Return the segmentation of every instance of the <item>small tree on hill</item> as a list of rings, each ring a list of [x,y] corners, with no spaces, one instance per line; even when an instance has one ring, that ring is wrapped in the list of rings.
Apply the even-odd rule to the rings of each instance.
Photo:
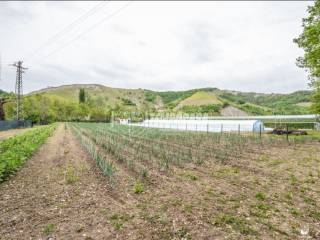
[[[79,92],[79,103],[85,103],[86,99],[86,96],[84,88],[81,88]]]

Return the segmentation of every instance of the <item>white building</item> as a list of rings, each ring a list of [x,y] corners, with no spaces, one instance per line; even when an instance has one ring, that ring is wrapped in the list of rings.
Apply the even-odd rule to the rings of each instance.
[[[127,119],[119,119],[119,123],[125,125],[129,124],[129,120]]]

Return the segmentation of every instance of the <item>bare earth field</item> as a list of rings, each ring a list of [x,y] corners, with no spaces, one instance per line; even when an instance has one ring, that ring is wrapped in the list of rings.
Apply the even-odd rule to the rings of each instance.
[[[210,161],[199,164],[189,163],[183,166],[174,166],[167,173],[155,172],[141,182],[141,192],[134,191],[138,177],[135,172],[130,171],[125,165],[114,160],[116,171],[112,182],[101,174],[94,161],[82,147],[70,130],[61,124],[56,131],[31,159],[27,161],[23,168],[8,180],[0,185],[0,239],[154,239],[320,239],[320,142],[316,142],[285,146],[284,145],[247,153],[236,161],[230,160],[224,162]],[[106,153],[106,158],[114,158]]]

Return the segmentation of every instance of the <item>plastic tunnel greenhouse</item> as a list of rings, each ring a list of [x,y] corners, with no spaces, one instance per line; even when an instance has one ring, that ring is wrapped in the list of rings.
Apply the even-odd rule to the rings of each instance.
[[[193,131],[221,132],[264,132],[264,126],[262,120],[192,120],[170,119],[149,119],[151,120],[146,120],[140,123],[129,123],[130,125],[147,127],[154,128],[162,128],[182,130]]]

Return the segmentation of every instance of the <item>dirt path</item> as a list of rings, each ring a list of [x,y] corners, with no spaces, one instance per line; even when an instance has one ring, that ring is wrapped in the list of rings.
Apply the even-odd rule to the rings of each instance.
[[[81,147],[72,134],[61,124],[52,136],[26,164],[15,176],[0,185],[0,239],[112,239],[117,238],[114,228],[107,217],[109,209],[121,211],[121,201],[112,198],[107,185],[107,181],[97,170],[93,161]]]

